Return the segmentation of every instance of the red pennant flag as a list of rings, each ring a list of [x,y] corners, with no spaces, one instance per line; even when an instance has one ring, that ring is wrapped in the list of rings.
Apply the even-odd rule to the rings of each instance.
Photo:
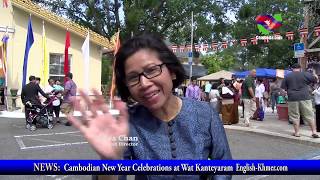
[[[68,53],[68,49],[70,46],[70,34],[68,30],[67,30],[66,34],[65,45],[65,52],[64,56],[65,54],[64,61],[64,70],[65,78],[68,74],[70,69],[69,68],[69,64]]]
[[[254,38],[252,38],[250,39],[251,43],[251,44],[256,45],[258,44],[258,42],[255,36]]]
[[[212,50],[217,50],[218,44],[217,42],[212,42],[211,46]]]
[[[4,8],[8,8],[8,0],[3,0],[3,6]]]
[[[196,52],[199,52],[200,48],[199,50],[199,45],[197,44],[194,45],[195,47]]]
[[[281,34],[279,33],[275,33],[276,38],[277,37],[281,36]]]
[[[192,48],[190,44],[187,45],[187,50],[190,51],[192,50]]]
[[[184,45],[180,45],[179,48],[180,52],[184,52],[185,50],[185,46]]]
[[[177,52],[177,50],[178,46],[176,45],[172,45],[171,48],[173,52]]]
[[[207,52],[208,48],[208,44],[203,44],[203,46],[202,50],[206,52]]]
[[[291,32],[286,32],[286,36],[288,40],[293,40],[294,36],[294,32],[290,31]]]
[[[223,42],[222,43],[222,48],[225,49],[229,46],[228,45],[226,41],[225,41]]]
[[[247,46],[247,39],[242,39],[240,40],[241,46],[245,47],[243,46]]]
[[[315,36],[319,36],[320,34],[320,26],[318,26],[314,28]]]
[[[303,28],[299,30],[301,38],[307,38],[308,34],[308,29],[307,28]]]

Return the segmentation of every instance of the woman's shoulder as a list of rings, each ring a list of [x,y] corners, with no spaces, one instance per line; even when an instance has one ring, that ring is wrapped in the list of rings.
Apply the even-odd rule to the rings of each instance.
[[[130,117],[134,115],[135,116],[140,115],[138,116],[143,116],[147,114],[148,114],[148,112],[147,108],[146,108],[138,103],[136,103],[136,104],[128,106],[128,113],[130,116]]]
[[[209,103],[208,102],[196,100],[188,98],[182,98],[182,100],[183,106],[186,108],[182,108],[187,112],[190,113],[194,111],[203,112],[208,112],[208,111],[210,107]]]

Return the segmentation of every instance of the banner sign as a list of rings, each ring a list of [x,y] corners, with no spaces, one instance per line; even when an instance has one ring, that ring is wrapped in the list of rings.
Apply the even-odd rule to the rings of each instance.
[[[160,175],[200,175],[204,174],[219,175],[298,175],[320,175],[320,161],[314,160],[0,160],[0,175],[18,175],[65,174],[85,174],[87,175],[92,174],[121,175],[119,174],[128,175],[146,174]]]

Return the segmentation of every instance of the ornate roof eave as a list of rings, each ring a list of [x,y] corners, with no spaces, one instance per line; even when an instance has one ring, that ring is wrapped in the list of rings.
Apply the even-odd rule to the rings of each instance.
[[[108,49],[114,49],[114,44],[113,44],[105,37],[86,28],[76,23],[59,16],[54,13],[47,10],[34,3],[30,0],[12,0],[12,5],[18,8],[22,9],[51,23],[59,27],[67,30],[67,28],[70,32],[78,35],[85,38],[87,35],[88,29],[90,36],[90,40],[96,44]]]

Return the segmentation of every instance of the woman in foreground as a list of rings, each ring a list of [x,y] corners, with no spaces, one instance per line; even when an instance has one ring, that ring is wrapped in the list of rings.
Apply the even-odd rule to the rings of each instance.
[[[135,37],[123,44],[116,55],[116,61],[115,68],[117,89],[122,101],[115,101],[114,105],[116,109],[120,110],[120,115],[115,119],[109,112],[108,106],[102,96],[95,90],[96,100],[92,102],[87,95],[80,91],[80,93],[90,111],[90,117],[83,107],[78,107],[82,113],[82,121],[78,120],[76,117],[70,116],[68,118],[73,125],[80,130],[91,145],[103,159],[126,159],[149,160],[207,160],[208,158],[213,160],[232,159],[225,132],[222,124],[217,112],[210,107],[208,103],[179,97],[173,95],[172,90],[180,85],[184,79],[184,70],[180,62],[177,58],[160,38],[152,35],[144,35]],[[206,177],[201,176],[169,175],[164,176],[144,175],[135,178],[138,179],[201,179]],[[125,102],[132,98],[139,103],[128,110]],[[231,179],[231,176],[215,175],[211,179]],[[123,141],[124,139],[130,141],[127,143],[122,143],[115,145],[115,140],[119,141]]]

